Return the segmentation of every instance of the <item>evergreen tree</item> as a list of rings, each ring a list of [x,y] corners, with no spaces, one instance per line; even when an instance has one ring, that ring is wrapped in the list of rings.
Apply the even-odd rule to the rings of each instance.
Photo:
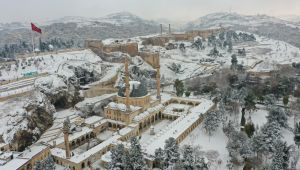
[[[185,91],[185,96],[188,97],[189,97],[191,92],[189,91]]]
[[[174,85],[176,91],[176,95],[180,97],[183,95],[184,91],[184,86],[183,81],[182,81],[178,79],[176,79]]]
[[[204,117],[203,127],[209,135],[209,136],[213,135],[211,134],[216,131],[220,124],[221,120],[221,115],[219,111],[211,111],[207,113],[206,113]]]
[[[179,48],[183,53],[185,50],[185,44],[184,43],[180,43]]]
[[[194,164],[193,149],[190,145],[185,145],[183,149],[183,161],[182,159],[184,169],[189,170],[193,170],[194,168],[193,169],[195,162]]]
[[[199,50],[203,48],[202,46],[202,42],[200,38],[198,38],[192,45],[192,47],[197,49],[198,50]]]
[[[248,94],[244,99],[244,103],[245,107],[247,110],[251,110],[255,109],[255,103],[256,105],[255,100],[255,95],[251,92],[249,93]]]
[[[233,54],[231,57],[231,69],[235,70],[237,66],[238,62],[236,54]]]
[[[208,165],[205,161],[203,157],[201,158],[197,161],[195,161],[195,164],[194,169],[197,170],[209,170]]]
[[[164,153],[163,149],[159,148],[155,150],[155,161],[158,163],[159,167],[159,168],[163,168],[163,166],[162,162],[164,158]]]
[[[249,122],[245,124],[245,126],[244,130],[248,137],[251,138],[253,135],[255,131],[255,127],[253,123],[251,122]]]
[[[215,57],[219,56],[219,50],[218,52],[216,45],[210,52],[208,55],[208,56],[212,56]]]
[[[254,147],[256,152],[264,154],[274,153],[275,149],[276,151],[275,144],[276,141],[281,139],[282,137],[281,132],[280,134],[281,129],[280,125],[276,122],[267,122],[261,129],[259,133],[254,135],[252,139],[253,147]]]
[[[266,117],[269,123],[270,122],[277,122],[280,126],[280,127],[284,128],[288,128],[288,124],[287,120],[288,118],[284,110],[278,107],[272,107],[269,112],[269,113]]]
[[[241,127],[245,128],[244,127],[246,122],[245,116],[245,112],[242,112],[241,123],[241,125],[240,123]]]
[[[289,96],[287,95],[286,94],[283,98],[283,103],[285,106],[286,107],[289,101]]]
[[[133,169],[132,165],[128,151],[125,150],[122,156],[122,158],[123,170],[132,170]]]
[[[175,139],[171,137],[172,138],[170,138],[165,141],[164,152],[164,163],[167,168],[170,167],[174,167],[176,163],[180,160],[179,148],[177,144]]]
[[[286,150],[287,149],[287,145],[281,141],[276,141],[276,152],[275,150],[274,156],[272,160],[271,166],[271,170],[279,170],[287,168],[289,159],[289,154],[285,153],[290,151]]]
[[[131,147],[129,151],[130,161],[132,165],[132,168],[135,170],[141,170],[145,169],[145,163],[142,152],[141,151],[141,147],[139,143],[137,138],[135,137],[133,137],[130,139]]]
[[[35,170],[43,170],[44,168],[41,162],[39,161],[38,160],[35,164]]]
[[[234,131],[232,134],[231,138],[229,138],[226,148],[227,148],[232,160],[234,160],[234,162],[243,162],[245,158],[249,158],[253,156],[253,153],[252,148],[250,144],[249,138],[247,136],[244,132],[240,132]]]
[[[294,141],[295,143],[298,147],[299,149],[300,143],[300,122],[298,123],[296,123],[294,131]]]
[[[235,127],[234,129],[233,123],[230,119],[229,122],[226,124],[225,125],[223,128],[223,131],[225,135],[229,138],[232,138],[234,132],[235,133],[236,132]]]
[[[111,170],[122,170],[124,166],[123,163],[122,156],[125,151],[124,146],[123,144],[118,144],[118,145],[111,149],[111,162],[109,164],[108,169]]]
[[[49,156],[44,162],[44,169],[47,170],[55,170],[55,163],[52,157],[53,156]]]

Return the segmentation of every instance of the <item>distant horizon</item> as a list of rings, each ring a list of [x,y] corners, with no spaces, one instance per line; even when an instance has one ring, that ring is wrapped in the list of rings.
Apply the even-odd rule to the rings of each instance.
[[[108,1],[102,0],[91,0],[87,1],[77,0],[53,0],[49,1],[33,0],[20,1],[18,0],[0,0],[0,23],[25,22],[40,22],[58,19],[67,16],[76,16],[92,18],[96,18],[110,14],[126,11],[149,20],[155,20],[163,18],[173,21],[190,21],[211,13],[222,12],[234,12],[245,15],[253,15],[262,14],[276,17],[281,16],[300,16],[300,0],[218,0],[185,0],[184,2],[181,0],[153,0],[149,1],[131,0],[112,0]]]
[[[45,24],[45,22],[49,22],[61,19],[71,17],[69,18],[74,17],[90,19],[95,19],[105,17],[113,14],[124,13],[129,13],[143,19],[157,21],[162,20],[166,20],[172,22],[179,22],[177,23],[184,22],[188,22],[196,20],[200,18],[211,14],[222,13],[229,13],[242,15],[247,16],[266,15],[271,17],[275,17],[279,19],[287,19],[298,18],[298,16],[300,21],[300,15],[292,15],[294,14],[288,15],[282,15],[274,16],[266,14],[261,13],[253,14],[247,14],[239,13],[234,11],[228,12],[230,11],[218,11],[202,15],[190,20],[183,20],[185,19],[180,20],[165,18],[147,18],[139,15],[132,12],[126,11],[119,11],[117,12],[116,12],[105,14],[102,16],[94,17],[96,16],[91,17],[91,16],[70,15],[62,16],[55,18],[47,19],[43,20],[39,20],[35,21],[36,20],[20,21],[2,22],[0,20],[0,23],[4,24],[17,23],[28,23],[33,22],[43,24]]]

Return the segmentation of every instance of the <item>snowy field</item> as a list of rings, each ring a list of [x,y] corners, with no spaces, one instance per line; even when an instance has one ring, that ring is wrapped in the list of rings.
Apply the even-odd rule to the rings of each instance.
[[[156,50],[160,52],[161,71],[162,77],[168,80],[181,79],[186,79],[191,78],[197,76],[201,76],[210,75],[214,71],[221,68],[226,67],[230,67],[231,63],[231,55],[235,53],[236,54],[239,49],[245,48],[246,52],[246,56],[237,56],[238,63],[244,65],[244,68],[248,69],[252,71],[268,71],[276,69],[278,64],[290,64],[294,62],[300,62],[300,49],[282,41],[273,40],[268,38],[255,35],[257,41],[253,42],[246,42],[233,44],[233,52],[231,53],[227,52],[227,49],[223,49],[219,48],[218,49],[222,57],[215,57],[207,56],[212,48],[213,47],[207,47],[203,50],[198,50],[190,47],[190,43],[184,42],[186,46],[185,52],[178,49],[168,50],[164,48],[155,46],[150,48],[153,50]],[[178,64],[182,65],[179,73],[176,73],[169,68],[172,63]],[[206,62],[207,60],[211,60],[210,62]],[[177,44],[181,43],[181,42],[177,42]]]
[[[172,122],[173,121],[166,119],[164,119],[152,125],[154,128],[155,133],[159,133],[163,128]],[[150,128],[147,129],[147,130],[142,133],[140,141],[141,144],[147,143],[149,140],[150,139],[154,136],[152,135],[150,135]]]
[[[24,77],[24,75],[32,73],[36,74],[35,73],[39,74],[44,73],[48,73],[50,74],[55,73],[58,68],[59,68],[60,64],[69,60],[85,60],[91,62],[96,62],[101,61],[101,58],[95,54],[90,50],[84,50],[76,51],[60,53],[54,54],[56,53],[45,55],[38,55],[34,57],[30,57],[22,59],[18,59],[16,64],[11,64],[10,69],[6,66],[7,67],[3,66],[0,69],[2,75],[0,77],[1,80],[11,80]]]

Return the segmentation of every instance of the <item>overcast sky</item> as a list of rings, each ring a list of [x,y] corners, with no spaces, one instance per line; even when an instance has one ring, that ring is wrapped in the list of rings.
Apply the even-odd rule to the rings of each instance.
[[[195,19],[206,14],[217,12],[235,12],[243,14],[266,14],[274,16],[285,15],[300,15],[300,0],[0,0],[0,22],[24,21],[27,22],[31,21],[39,22],[47,20],[56,19],[65,16],[75,16],[96,17],[100,17],[110,13],[121,12],[127,11],[142,17],[149,19],[167,18],[173,20],[188,20]]]

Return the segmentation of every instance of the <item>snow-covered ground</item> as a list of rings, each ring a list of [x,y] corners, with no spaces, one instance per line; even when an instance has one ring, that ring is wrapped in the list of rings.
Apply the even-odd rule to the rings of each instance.
[[[205,152],[209,155],[209,152],[217,151],[218,154],[215,154],[218,156],[211,160],[210,160],[212,164],[213,169],[223,170],[227,169],[226,166],[227,162],[229,159],[228,150],[227,152],[226,145],[228,140],[226,136],[223,132],[221,127],[219,127],[215,133],[211,136],[209,138],[208,134],[206,134],[204,128],[203,130],[202,125],[199,125],[188,137],[184,139],[184,140],[180,145],[180,146],[189,145],[200,148],[200,150]],[[220,160],[222,160],[221,164],[216,163]]]
[[[172,122],[173,121],[166,119],[164,119],[152,125],[154,129],[155,133],[159,133],[163,128]],[[147,129],[147,130],[142,133],[140,141],[141,144],[147,143],[149,140],[150,139],[154,136],[152,135],[150,135],[150,128]]]
[[[72,108],[64,110],[62,110],[57,112],[53,114],[54,119],[52,127],[51,127],[44,133],[42,135],[38,141],[39,142],[46,142],[46,143],[53,140],[63,136],[62,129],[64,120],[68,117],[69,117],[70,121],[73,122],[79,117],[76,113],[76,110]]]
[[[3,67],[0,69],[2,74],[0,77],[1,80],[11,80],[24,77],[24,75],[27,75],[31,73],[34,74],[48,73],[50,74],[55,73],[61,64],[61,63],[65,62],[69,60],[83,60],[91,62],[96,62],[101,61],[101,58],[95,54],[90,50],[85,49],[87,50],[83,50],[68,52],[64,52],[55,54],[39,55],[22,59],[18,59],[18,66],[15,64],[11,64],[11,68],[10,69]]]

